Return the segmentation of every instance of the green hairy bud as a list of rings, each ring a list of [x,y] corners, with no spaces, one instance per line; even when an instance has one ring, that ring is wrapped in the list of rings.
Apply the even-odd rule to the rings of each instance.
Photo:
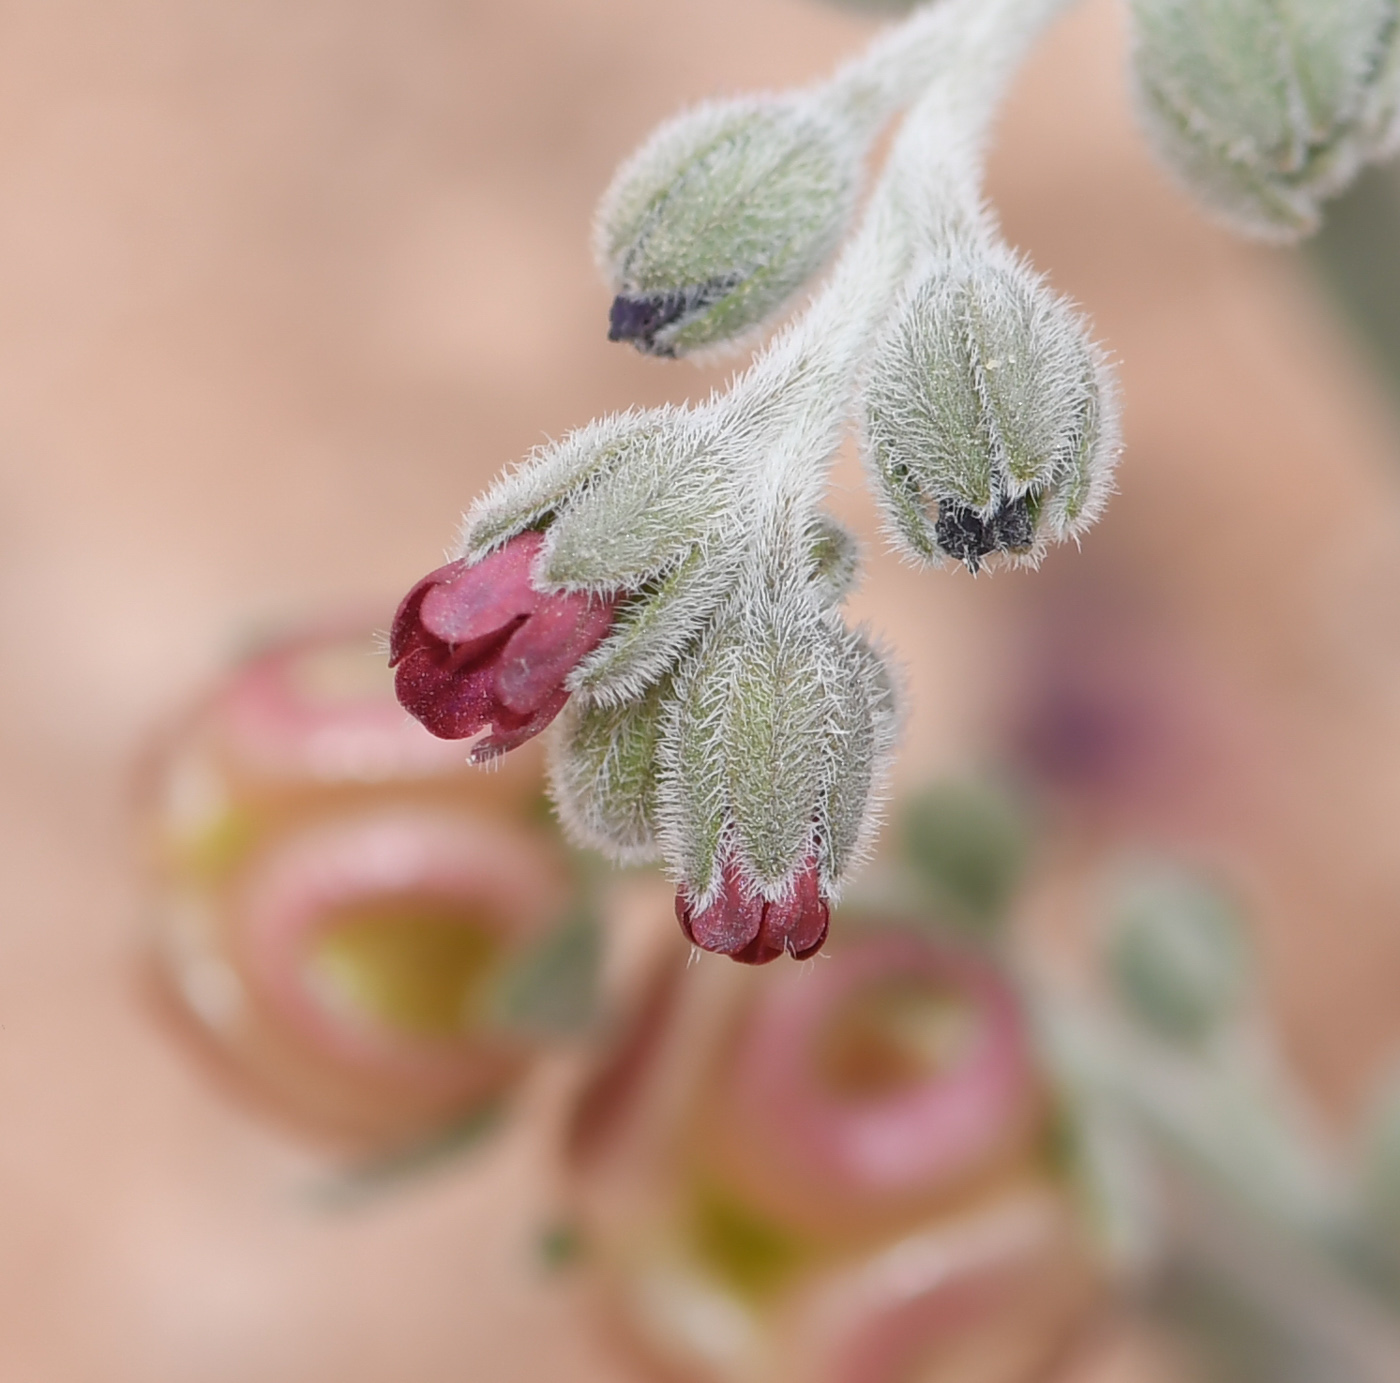
[[[598,419],[533,453],[476,501],[463,522],[456,555],[479,558],[524,530],[555,524],[562,513],[578,506],[597,490],[633,486],[632,504],[637,502],[636,488],[658,483],[653,477],[664,473],[672,457],[685,461],[698,453],[702,445],[679,410],[664,408],[648,411],[635,410]],[[603,570],[602,584],[623,585],[613,569],[595,559],[586,574],[569,572],[558,577],[561,582],[582,585],[599,579],[597,573]],[[630,550],[619,558],[633,565],[644,560],[631,545],[639,539],[619,534]],[[654,522],[640,538],[643,545],[657,542]]]
[[[1249,983],[1249,960],[1242,921],[1231,900],[1210,882],[1185,872],[1155,867],[1125,882],[1111,916],[1107,947],[1109,970],[1119,997],[1139,1021],[1162,1036],[1176,1041],[1195,1042],[1209,1037],[1240,1009]]]
[[[677,679],[678,693],[663,728],[658,813],[663,851],[676,876],[698,900],[707,900],[719,885],[724,864],[732,856],[753,888],[769,897],[781,896],[804,861],[815,858],[825,894],[832,894],[867,844],[873,827],[877,791],[895,735],[895,713],[890,683],[879,657],[804,591],[743,601],[709,636]]]
[[[1387,154],[1394,141],[1400,90],[1400,7],[1395,0],[1132,0],[1135,77],[1143,120],[1161,158],[1215,215],[1242,231],[1272,241],[1290,241],[1313,232],[1319,223],[1321,203],[1345,188],[1362,164]]]
[[[904,856],[938,917],[973,936],[990,937],[997,934],[1007,919],[1014,898],[1026,872],[1032,835],[1024,806],[1005,786],[989,780],[948,780],[931,785],[906,803],[900,823]]]
[[[1108,368],[1075,310],[1009,252],[978,244],[932,266],[908,293],[872,356],[865,394],[866,457],[891,533],[900,547],[924,561],[960,560],[974,572],[994,553],[1027,563],[1038,560],[1047,541],[1075,535],[1095,519],[1109,496],[1118,447],[1115,394]]]
[[[604,197],[597,217],[596,252],[616,296],[611,315],[610,340],[629,340],[649,355],[676,356],[734,340],[771,317],[822,264],[843,235],[855,201],[865,137],[830,106],[813,97],[743,99],[699,106],[664,124],[621,169]]]
[[[672,681],[667,677],[637,700],[615,707],[591,705],[576,698],[560,717],[560,732],[551,747],[551,786],[555,804],[571,836],[581,844],[597,848],[619,862],[640,863],[656,859],[657,756],[663,716]]]

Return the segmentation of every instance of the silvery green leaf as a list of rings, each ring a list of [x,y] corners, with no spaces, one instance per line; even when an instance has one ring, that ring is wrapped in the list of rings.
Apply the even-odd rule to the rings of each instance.
[[[1361,1166],[1361,1185],[1368,1217],[1388,1239],[1393,1252],[1400,1251],[1400,1072],[1392,1070],[1372,1098],[1363,1130]]]
[[[733,340],[772,316],[821,265],[844,232],[856,198],[863,137],[814,97],[747,98],[701,105],[664,124],[620,170],[599,208],[596,236],[598,257],[615,295],[610,339],[628,339],[650,354],[674,356]]]
[[[473,505],[463,522],[458,547],[459,556],[477,557],[526,529],[539,525],[636,452],[650,458],[665,441],[684,431],[678,410],[664,408],[647,412],[633,411],[597,419],[556,442],[539,449],[518,466],[498,479]]]
[[[982,559],[997,551],[1034,561],[1049,536],[1062,537],[1093,519],[1107,494],[1117,450],[1113,392],[1106,368],[1076,311],[1008,251],[967,244],[929,267],[908,294],[874,351],[864,399],[866,452],[880,501],[897,542],[924,561],[952,557],[976,569]],[[1053,521],[1045,524],[1047,495],[1054,498]]]
[[[904,855],[938,917],[975,935],[990,937],[1002,927],[1026,871],[1030,847],[1030,831],[1025,805],[1006,786],[988,779],[945,780],[929,786],[905,804],[900,821]]]
[[[674,877],[685,882],[695,898],[706,901],[717,884],[730,833],[727,812],[726,765],[721,736],[726,712],[727,668],[734,654],[735,629],[723,618],[712,625],[698,648],[684,661],[676,673],[674,697],[665,703],[658,756],[657,827],[663,855]]]
[[[501,976],[491,1009],[495,1022],[506,1029],[543,1037],[570,1037],[587,1029],[597,1015],[599,980],[602,958],[602,931],[597,917],[587,910],[565,920],[521,957]]]
[[[1341,190],[1364,162],[1386,152],[1394,137],[1397,91],[1397,0],[1133,0],[1135,82],[1144,123],[1160,155],[1186,186],[1219,217],[1245,232],[1270,240],[1290,241],[1317,229],[1321,203]]]
[[[579,843],[596,848],[622,862],[642,862],[655,859],[657,756],[666,702],[671,694],[671,679],[665,678],[636,700],[612,707],[590,705],[575,696],[560,716],[560,731],[551,746],[550,774],[553,797],[565,826]]]
[[[1057,466],[1049,488],[1039,505],[1038,529],[1053,540],[1060,541],[1078,534],[1098,519],[1113,490],[1113,469],[1120,447],[1116,383],[1096,352],[1087,365],[1087,374],[1074,441]]]
[[[570,688],[593,702],[609,704],[634,700],[675,665],[728,595],[733,583],[733,566],[707,548],[697,546],[668,571],[644,585],[619,607],[612,633],[580,665],[570,679]]]
[[[718,879],[718,865],[732,853],[757,891],[779,897],[815,849],[826,894],[831,895],[868,842],[875,815],[876,790],[888,760],[896,726],[893,691],[883,663],[861,638],[846,631],[808,588],[747,593],[713,632],[683,678],[684,689],[663,732],[659,802],[660,835],[667,862],[696,898],[703,898]]]

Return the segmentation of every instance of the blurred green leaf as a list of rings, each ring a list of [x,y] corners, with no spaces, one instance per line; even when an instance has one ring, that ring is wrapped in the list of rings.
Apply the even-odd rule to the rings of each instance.
[[[902,810],[899,823],[902,854],[934,910],[948,923],[977,934],[990,935],[1000,927],[1024,878],[1033,841],[1028,812],[1011,790],[990,780],[969,779],[938,782],[910,799]]]
[[[1118,996],[1132,1016],[1159,1036],[1181,1043],[1207,1039],[1240,1009],[1251,980],[1251,961],[1244,921],[1233,899],[1214,881],[1171,864],[1139,864],[1121,878],[1111,912],[1105,959]]]

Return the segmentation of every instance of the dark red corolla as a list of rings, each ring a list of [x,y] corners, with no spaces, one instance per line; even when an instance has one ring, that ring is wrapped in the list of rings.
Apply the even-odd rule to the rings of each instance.
[[[569,695],[564,683],[570,673],[612,628],[615,601],[582,592],[541,593],[531,584],[530,571],[544,541],[542,533],[528,531],[476,563],[461,559],[429,573],[408,592],[395,617],[390,641],[390,665],[396,669],[395,689],[400,703],[434,735],[448,739],[468,738],[489,726],[492,732],[473,748],[472,759],[482,762],[510,750],[542,731],[561,710]]]
[[[677,893],[676,910],[683,932],[692,943],[703,950],[725,954],[744,964],[763,965],[786,953],[800,960],[815,954],[826,940],[829,922],[829,905],[821,893],[817,863],[809,859],[797,876],[791,895],[780,901],[765,900],[745,879],[733,857],[724,866],[720,889],[714,900],[703,910],[696,911],[684,890]]]

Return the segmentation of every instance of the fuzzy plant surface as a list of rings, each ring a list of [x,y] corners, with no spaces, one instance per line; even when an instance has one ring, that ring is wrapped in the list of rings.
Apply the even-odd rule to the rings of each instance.
[[[1037,565],[1051,544],[1080,537],[1108,503],[1120,447],[1115,376],[1082,315],[1003,239],[982,188],[988,130],[1021,61],[1070,0],[892,0],[860,7],[908,13],[827,79],[804,89],[708,102],[667,121],[624,163],[601,201],[593,234],[598,263],[614,293],[608,336],[671,359],[753,345],[754,357],[728,388],[695,405],[629,411],[592,421],[508,471],[468,510],[453,560],[418,582],[400,607],[390,643],[401,700],[436,735],[475,739],[475,759],[502,754],[557,720],[551,771],[555,803],[572,836],[622,862],[661,861],[675,881],[680,928],[694,945],[752,963],[814,954],[826,937],[830,904],[872,843],[899,722],[898,693],[876,634],[847,626],[840,603],[859,573],[855,541],[821,507],[834,454],[853,432],[892,547],[920,566]],[[1397,0],[1128,0],[1139,102],[1150,140],[1209,212],[1266,239],[1292,238],[1315,225],[1320,203],[1397,139]],[[897,119],[885,162],[872,176],[872,150]],[[825,278],[801,313],[791,309],[825,269]]]

